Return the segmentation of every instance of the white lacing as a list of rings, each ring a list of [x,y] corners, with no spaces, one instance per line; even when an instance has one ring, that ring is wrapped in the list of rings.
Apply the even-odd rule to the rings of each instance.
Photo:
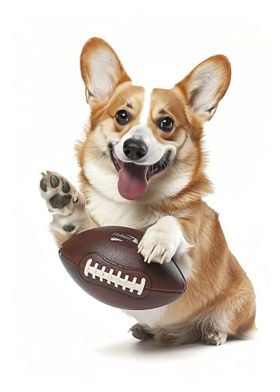
[[[145,285],[146,279],[142,277],[140,283],[137,282],[137,277],[133,277],[130,281],[130,276],[126,274],[123,279],[121,276],[123,272],[119,271],[115,274],[113,269],[111,268],[109,272],[106,272],[106,266],[99,266],[99,263],[96,262],[93,267],[91,264],[93,260],[91,258],[88,259],[84,268],[84,274],[87,278],[90,274],[93,279],[98,278],[102,282],[105,280],[107,284],[114,284],[115,287],[121,286],[122,290],[129,289],[130,293],[137,290],[137,295],[142,295]]]

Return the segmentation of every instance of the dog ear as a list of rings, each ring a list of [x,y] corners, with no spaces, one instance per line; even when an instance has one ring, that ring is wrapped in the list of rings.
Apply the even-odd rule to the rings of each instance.
[[[81,73],[86,89],[87,102],[93,100],[98,102],[106,100],[110,96],[117,85],[130,80],[123,67],[118,57],[112,48],[103,40],[94,36],[86,42],[82,50],[80,58]]]
[[[194,68],[190,74],[189,74],[181,81],[177,85],[183,93],[186,99],[188,106],[192,109],[194,113],[198,115],[204,120],[210,120],[216,111],[218,103],[224,95],[230,83],[231,71],[230,61],[224,55],[216,55],[207,59]]]

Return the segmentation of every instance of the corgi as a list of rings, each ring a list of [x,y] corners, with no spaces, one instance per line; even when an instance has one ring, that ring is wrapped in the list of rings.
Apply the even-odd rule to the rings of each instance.
[[[151,89],[133,84],[114,50],[104,40],[94,37],[86,42],[81,53],[81,73],[85,86],[85,95],[90,108],[90,117],[83,139],[77,143],[76,151],[80,168],[80,192],[67,179],[55,172],[42,173],[39,190],[53,216],[50,228],[58,245],[74,234],[93,227],[115,225],[131,227],[145,232],[138,249],[146,263],[168,263],[172,258],[178,264],[188,283],[188,290],[173,303],[156,309],[126,312],[138,321],[130,330],[135,338],[142,340],[153,339],[160,344],[169,345],[197,342],[218,345],[225,343],[228,338],[248,336],[255,328],[255,296],[252,284],[228,247],[218,219],[218,214],[203,201],[203,196],[211,191],[211,184],[204,172],[205,160],[202,145],[203,128],[204,122],[212,118],[230,83],[231,65],[224,55],[215,55],[198,64],[189,74],[170,89],[155,88]]]

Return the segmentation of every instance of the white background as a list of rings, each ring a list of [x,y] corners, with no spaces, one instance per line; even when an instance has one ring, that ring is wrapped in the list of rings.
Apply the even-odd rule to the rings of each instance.
[[[4,333],[5,362],[12,358],[10,370],[5,371],[0,382],[7,382],[2,391],[95,391],[186,390],[231,391],[260,388],[275,391],[278,385],[279,353],[279,206],[279,131],[276,100],[279,67],[278,22],[275,2],[244,1],[240,3],[221,1],[110,1],[46,2],[36,1],[12,2],[2,12],[8,29],[13,26],[13,43],[2,50],[3,62],[12,62],[9,74],[1,75],[10,88],[13,79],[10,111],[3,110],[4,125],[1,134],[11,135],[12,140],[2,142],[2,172],[8,172],[7,183],[12,194],[4,194],[3,213],[2,227],[12,235],[8,244],[2,244],[2,261],[8,268],[2,275],[2,299],[9,314],[13,304],[13,328],[7,327]],[[95,35],[106,39],[118,53],[129,75],[137,81],[152,81],[155,87],[169,87],[178,81],[199,62],[216,53],[226,54],[231,61],[233,70],[231,86],[212,121],[205,126],[205,149],[210,152],[207,172],[215,185],[215,194],[207,198],[208,203],[217,210],[230,247],[253,281],[257,296],[257,324],[259,330],[254,340],[243,342],[230,342],[220,348],[197,345],[166,349],[159,349],[150,344],[138,344],[127,332],[133,321],[120,311],[96,302],[75,285],[60,263],[56,247],[48,230],[49,213],[39,196],[38,185],[41,170],[56,170],[76,183],[78,169],[74,156],[73,146],[80,137],[88,113],[79,68],[79,53],[85,41]]]

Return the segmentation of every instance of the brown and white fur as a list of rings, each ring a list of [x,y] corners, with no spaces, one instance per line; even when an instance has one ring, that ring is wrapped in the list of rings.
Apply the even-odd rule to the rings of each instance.
[[[225,343],[228,337],[244,337],[255,328],[255,297],[253,287],[245,273],[229,250],[216,213],[201,198],[211,190],[211,185],[204,172],[205,161],[202,147],[203,123],[211,119],[230,82],[230,64],[225,56],[217,55],[209,58],[201,63],[182,80],[169,90],[156,88],[149,90],[139,86],[134,86],[113,49],[102,39],[92,38],[85,45],[81,54],[81,73],[85,84],[87,101],[90,107],[90,119],[83,140],[78,143],[77,152],[80,168],[81,192],[77,191],[66,179],[54,172],[44,172],[40,183],[41,193],[54,217],[49,227],[58,245],[75,233],[97,226],[120,225],[146,231],[138,247],[146,262],[166,263],[173,257],[184,272],[188,285],[187,292],[172,304],[152,310],[127,312],[139,322],[131,328],[133,336],[143,340],[152,338],[163,344],[179,344],[200,341],[217,345]],[[160,161],[161,171],[151,176],[146,188],[135,193],[135,189],[129,189],[127,180],[120,184],[120,175],[116,162],[143,174],[143,167],[150,167]],[[124,142],[132,138],[143,141],[147,151],[136,159],[129,157],[124,151]],[[120,109],[125,121],[124,125],[118,123],[117,117]],[[133,171],[125,173],[133,177]],[[170,129],[161,128],[167,124]],[[164,157],[168,151],[168,160]],[[143,186],[143,177],[139,183]],[[132,185],[136,183],[132,177]]]

